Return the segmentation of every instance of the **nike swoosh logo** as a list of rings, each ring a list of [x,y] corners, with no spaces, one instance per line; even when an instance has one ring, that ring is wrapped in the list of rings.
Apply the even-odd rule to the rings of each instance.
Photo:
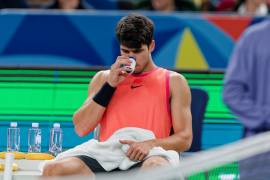
[[[144,85],[140,85],[136,86],[131,86],[131,89],[134,89],[142,86]]]

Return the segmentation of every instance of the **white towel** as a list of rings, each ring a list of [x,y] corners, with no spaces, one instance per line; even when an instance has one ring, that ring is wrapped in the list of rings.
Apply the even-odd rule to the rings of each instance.
[[[100,164],[106,171],[110,171],[116,168],[123,170],[125,170],[129,168],[135,164],[139,163],[139,161],[133,161],[129,159],[126,155],[129,145],[124,144],[124,145],[119,142],[119,140],[127,140],[138,141],[138,142],[152,139],[156,138],[152,131],[140,128],[132,128],[124,128],[120,129],[113,134],[108,140],[104,142],[100,142],[94,139],[92,139],[82,144],[75,147],[64,152],[59,154],[56,158],[56,160],[68,157],[73,157],[79,155],[83,155],[88,156],[97,160]],[[175,166],[179,164],[179,154],[175,151],[171,150],[167,151],[160,147],[153,147],[146,158],[153,156],[161,156],[165,158],[169,161],[170,165]]]

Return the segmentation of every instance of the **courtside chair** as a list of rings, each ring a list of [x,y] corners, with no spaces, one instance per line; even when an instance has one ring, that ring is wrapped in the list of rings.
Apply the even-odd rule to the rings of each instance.
[[[198,88],[191,88],[191,95],[192,99],[191,104],[192,124],[193,135],[193,139],[191,147],[188,151],[189,152],[193,152],[200,151],[202,148],[202,129],[204,117],[206,110],[207,105],[209,98],[208,94],[205,90]]]

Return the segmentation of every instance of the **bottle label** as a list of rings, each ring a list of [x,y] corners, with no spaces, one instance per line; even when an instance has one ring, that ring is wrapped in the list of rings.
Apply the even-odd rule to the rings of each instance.
[[[41,144],[41,135],[37,134],[35,140],[35,144]]]

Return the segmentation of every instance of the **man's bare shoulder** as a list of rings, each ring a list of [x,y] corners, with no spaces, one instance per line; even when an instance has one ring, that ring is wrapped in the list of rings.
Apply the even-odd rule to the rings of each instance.
[[[177,72],[173,71],[169,71],[170,73],[170,81],[172,84],[177,83],[183,84],[182,83],[186,84],[187,82],[186,78],[181,74]]]
[[[185,102],[188,104],[190,104],[191,95],[190,90],[190,88],[186,79],[184,76],[176,72],[172,71],[170,71],[170,96],[171,98],[175,98],[182,102],[182,103]],[[183,100],[180,100],[181,99]]]
[[[97,83],[95,82],[103,84],[107,79],[107,78],[109,74],[109,70],[100,70],[102,71],[98,71],[93,78],[92,83]]]
[[[88,91],[89,93],[93,91],[95,92],[99,91],[98,90],[105,82],[106,81],[109,74],[109,70],[103,70],[98,72],[97,72],[93,78],[90,82],[89,84]]]

